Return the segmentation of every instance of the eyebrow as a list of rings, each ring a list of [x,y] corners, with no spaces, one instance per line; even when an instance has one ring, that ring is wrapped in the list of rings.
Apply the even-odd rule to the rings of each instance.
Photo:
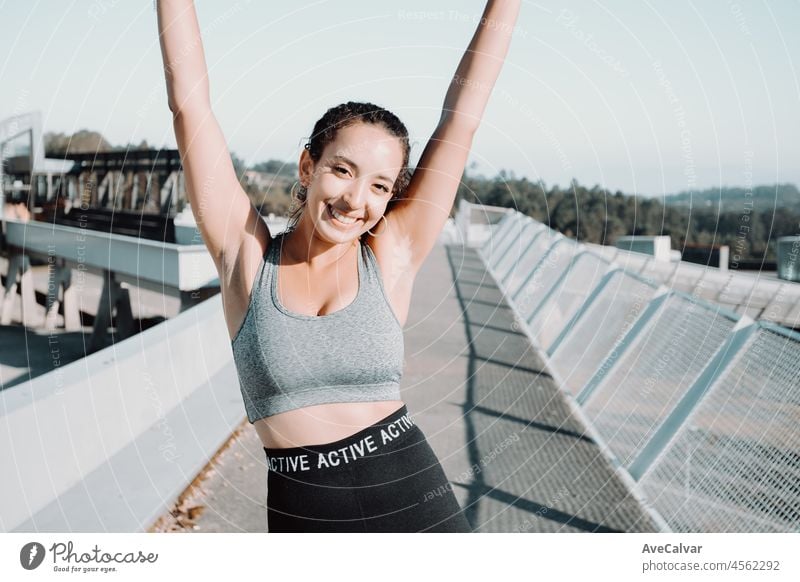
[[[332,160],[338,160],[343,161],[354,168],[358,172],[359,170],[358,165],[347,157],[340,155],[336,155],[332,156]],[[390,178],[384,175],[378,175],[377,179],[386,181],[392,185],[394,181]]]

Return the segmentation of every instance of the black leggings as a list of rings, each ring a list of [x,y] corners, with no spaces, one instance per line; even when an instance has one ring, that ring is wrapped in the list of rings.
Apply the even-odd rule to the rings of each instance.
[[[267,517],[269,532],[472,532],[470,525],[463,514],[439,461],[423,433],[409,417],[404,404],[400,409],[379,421],[346,438],[330,443],[289,448],[265,449],[268,467]]]

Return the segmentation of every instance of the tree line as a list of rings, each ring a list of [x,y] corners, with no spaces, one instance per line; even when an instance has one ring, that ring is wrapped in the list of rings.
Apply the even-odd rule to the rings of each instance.
[[[501,171],[494,177],[486,177],[466,171],[463,176],[451,214],[455,213],[460,199],[475,203],[512,208],[541,222],[569,237],[585,242],[612,245],[618,237],[626,235],[669,235],[674,249],[681,249],[688,245],[729,245],[732,255],[753,259],[775,260],[775,240],[780,236],[800,236],[800,192],[794,184],[763,185],[752,187],[723,187],[694,192],[683,192],[658,198],[629,195],[618,190],[613,193],[596,185],[590,188],[573,179],[567,187],[553,185],[548,188],[543,181],[533,182],[524,177],[516,177],[513,172]],[[286,215],[291,205],[291,189],[298,176],[297,164],[272,159],[249,166],[232,152],[233,166],[245,191],[254,205],[263,214]],[[111,147],[98,132],[83,130],[71,136],[60,134],[45,134],[45,150],[95,151],[148,148],[147,142]]]
[[[583,242],[612,245],[618,237],[626,235],[669,235],[674,249],[681,249],[688,245],[729,245],[731,254],[746,258],[775,260],[775,240],[780,236],[800,236],[800,193],[794,184],[763,186],[750,189],[732,187],[654,198],[607,191],[596,185],[590,188],[580,184],[574,179],[566,189],[555,185],[548,188],[543,182],[535,182],[501,171],[495,178],[488,178],[464,174],[457,198],[476,203],[513,208],[568,236]]]

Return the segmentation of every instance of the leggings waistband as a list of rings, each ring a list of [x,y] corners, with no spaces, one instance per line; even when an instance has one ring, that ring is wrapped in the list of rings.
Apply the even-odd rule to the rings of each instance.
[[[401,408],[363,429],[345,438],[329,443],[286,448],[264,448],[269,470],[281,473],[300,473],[310,471],[323,471],[340,469],[362,458],[381,454],[392,446],[396,445],[417,428],[410,417],[405,403]]]

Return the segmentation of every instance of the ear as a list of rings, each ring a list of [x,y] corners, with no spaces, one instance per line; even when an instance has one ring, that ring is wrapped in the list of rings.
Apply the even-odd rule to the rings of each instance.
[[[315,168],[315,162],[311,157],[308,149],[304,148],[301,153],[298,165],[299,178],[302,185],[308,186],[312,180]]]

